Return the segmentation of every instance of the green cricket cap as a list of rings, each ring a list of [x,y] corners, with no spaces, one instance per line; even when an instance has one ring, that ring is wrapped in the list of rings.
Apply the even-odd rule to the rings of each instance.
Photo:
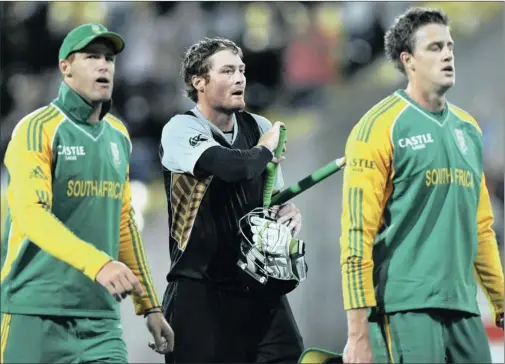
[[[125,48],[125,40],[117,33],[111,32],[104,26],[100,24],[88,23],[79,26],[70,31],[64,39],[59,51],[59,61],[66,59],[70,54],[81,50],[93,41],[99,38],[107,39],[111,41],[114,46],[114,54],[120,53]]]

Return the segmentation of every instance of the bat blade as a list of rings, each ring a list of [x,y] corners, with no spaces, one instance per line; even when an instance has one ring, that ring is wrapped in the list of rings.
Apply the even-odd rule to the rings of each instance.
[[[346,158],[342,157],[330,162],[304,178],[287,188],[272,197],[271,205],[278,205],[286,202],[312,187],[322,181],[344,168],[346,162]]]

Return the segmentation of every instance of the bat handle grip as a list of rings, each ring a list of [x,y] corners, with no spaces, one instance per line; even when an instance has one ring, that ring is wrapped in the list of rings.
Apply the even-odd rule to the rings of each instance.
[[[263,207],[266,208],[270,207],[272,196],[273,188],[276,180],[278,163],[270,162],[267,165],[267,172],[264,190],[263,199]],[[278,144],[274,152],[275,157],[278,158],[282,156],[286,140],[286,130],[285,126],[280,128],[279,140]]]
[[[277,147],[274,152],[275,157],[278,158],[281,156],[282,156],[286,140],[286,129],[283,125],[281,128],[280,126],[279,141]]]

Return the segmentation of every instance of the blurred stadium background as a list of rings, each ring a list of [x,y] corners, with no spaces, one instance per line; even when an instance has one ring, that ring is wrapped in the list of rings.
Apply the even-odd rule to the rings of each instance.
[[[496,217],[495,227],[502,253],[504,237],[503,220],[504,166],[503,161],[504,83],[504,2],[415,2],[159,2],[124,2],[5,2],[1,3],[0,56],[1,68],[0,153],[3,158],[12,129],[22,116],[51,101],[56,95],[60,79],[57,66],[58,49],[66,33],[73,27],[86,22],[99,22],[125,36],[127,48],[117,60],[113,112],[125,122],[131,133],[134,149],[131,169],[135,203],[156,285],[161,297],[165,288],[165,275],[169,266],[166,205],[158,156],[159,137],[163,126],[171,116],[192,107],[192,103],[183,96],[184,87],[179,76],[180,56],[189,45],[207,36],[222,36],[236,41],[243,49],[247,66],[247,101],[249,110],[264,115],[272,121],[283,120],[288,127],[289,146],[283,166],[286,185],[290,185],[330,160],[343,155],[346,137],[355,122],[376,102],[394,90],[405,85],[405,80],[385,60],[383,54],[383,34],[396,16],[413,4],[444,9],[451,16],[453,36],[456,41],[457,84],[449,94],[449,100],[474,114],[485,133],[485,167]],[[341,295],[338,245],[342,179],[337,174],[294,200],[305,216],[301,237],[308,242],[309,279],[289,296],[306,346],[316,346],[339,351],[343,349],[347,330]],[[134,317],[131,302],[122,305],[123,321],[131,362],[162,362],[162,358],[146,347],[149,336],[140,317]],[[484,319],[489,328],[495,362],[503,362],[503,333],[493,328],[490,312],[483,296],[479,294]],[[2,216],[5,215],[5,173],[2,173]]]

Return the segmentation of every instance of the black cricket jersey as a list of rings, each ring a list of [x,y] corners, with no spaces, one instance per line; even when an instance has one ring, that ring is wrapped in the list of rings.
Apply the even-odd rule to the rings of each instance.
[[[174,116],[165,126],[163,130],[160,150],[167,197],[171,267],[167,277],[168,282],[182,278],[205,280],[224,289],[244,289],[243,285],[238,278],[240,270],[238,266],[240,239],[238,232],[238,220],[254,208],[262,206],[265,175],[264,160],[259,173],[251,178],[231,182],[202,171],[206,166],[198,167],[200,158],[205,151],[214,146],[244,151],[252,149],[260,154],[257,159],[265,158],[265,151],[255,147],[261,135],[271,128],[271,123],[263,117],[243,111],[235,113],[234,120],[233,136],[230,143],[224,134],[201,114],[195,107],[187,113]],[[217,161],[216,168],[234,168],[231,161],[232,160]],[[275,189],[281,189],[283,184],[281,169],[279,168]],[[267,158],[271,159],[271,153],[267,151]]]

